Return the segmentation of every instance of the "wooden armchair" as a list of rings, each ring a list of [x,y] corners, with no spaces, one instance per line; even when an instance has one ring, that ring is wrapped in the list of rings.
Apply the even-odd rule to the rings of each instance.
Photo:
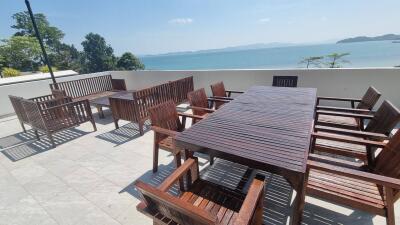
[[[240,94],[244,93],[240,91],[226,90],[223,82],[217,82],[219,83],[212,84],[211,87],[213,98],[221,99],[231,101],[229,100],[233,100],[232,95],[232,93]],[[217,109],[225,103],[222,102],[216,102],[215,107],[216,105],[216,109]]]
[[[194,115],[203,116],[207,115],[208,113],[212,113],[216,110],[214,109],[213,109],[215,101],[216,102],[224,103],[229,102],[228,100],[209,98],[207,97],[204,88],[202,88],[188,93],[188,98],[190,105],[188,108],[192,109]],[[198,121],[192,119],[193,123],[197,122]]]
[[[313,150],[315,150],[350,157],[354,157],[364,161],[365,163],[369,165],[374,163],[375,149],[361,144],[349,143],[323,138],[326,135],[335,136],[341,138],[353,138],[361,140],[385,140],[390,138],[389,136],[392,131],[400,121],[400,110],[388,101],[384,101],[380,107],[374,115],[367,115],[371,120],[364,130],[360,131],[316,125],[315,128],[316,134],[313,143],[314,145]],[[354,114],[361,116],[367,116],[363,114]],[[350,116],[350,113],[343,113]]]
[[[372,86],[368,88],[368,89],[364,95],[361,99],[353,98],[321,97],[320,95],[317,99],[317,105],[316,109],[326,111],[337,111],[345,113],[356,114],[369,114],[382,94]],[[318,117],[317,124],[358,130],[362,128],[363,122],[362,124],[363,117],[351,117],[345,116],[338,114],[322,114]],[[331,101],[350,102],[351,108],[338,107],[326,106],[320,106],[320,100]],[[355,103],[358,103],[356,108]]]
[[[237,225],[261,225],[263,221],[264,180],[264,177],[258,176],[252,182],[247,195],[235,192],[220,186],[199,178],[197,161],[190,157],[181,167],[176,170],[158,187],[154,187],[140,181],[135,181],[135,186],[141,194],[142,200],[137,206],[137,210],[153,219],[153,224],[160,225],[174,224],[187,225],[220,225],[224,224]],[[188,184],[188,188],[182,192],[177,196],[172,195],[168,192],[172,185],[184,177],[187,173],[190,178]]]
[[[159,149],[162,149],[172,153],[174,156],[177,169],[181,164],[181,156],[184,151],[175,145],[175,138],[177,134],[185,129],[186,119],[188,117],[194,119],[200,120],[204,117],[177,112],[175,103],[172,101],[167,101],[167,102],[157,105],[148,109],[152,125],[152,129],[154,132],[153,164],[153,173],[157,172],[158,168],[158,157]],[[179,118],[179,117],[182,117],[182,123]]]
[[[386,217],[388,225],[395,225],[395,219],[394,204],[400,197],[400,132],[397,132],[389,141],[387,144],[380,142],[365,140],[347,138],[340,141],[360,144],[372,147],[382,147],[382,151],[377,157],[375,165],[368,171],[363,171],[359,169],[348,168],[335,165],[330,163],[320,162],[313,160],[308,160],[308,175],[307,194],[313,196],[352,207]],[[330,139],[335,137],[323,137]]]

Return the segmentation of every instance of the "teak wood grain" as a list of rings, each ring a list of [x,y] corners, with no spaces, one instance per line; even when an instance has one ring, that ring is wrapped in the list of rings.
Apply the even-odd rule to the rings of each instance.
[[[176,136],[176,145],[192,151],[198,151],[207,153],[254,168],[265,170],[283,175],[300,194],[296,197],[293,224],[299,224],[301,220],[302,209],[304,202],[304,182],[314,118],[314,110],[316,103],[316,89],[310,88],[288,88],[255,86],[239,96],[185,131]]]

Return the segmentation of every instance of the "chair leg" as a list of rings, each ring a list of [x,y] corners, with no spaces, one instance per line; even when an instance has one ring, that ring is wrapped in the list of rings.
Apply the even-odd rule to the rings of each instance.
[[[385,187],[386,203],[386,219],[387,225],[395,225],[395,217],[394,204],[393,189]]]
[[[210,165],[213,165],[214,163],[214,156],[213,155],[209,155],[209,159]]]
[[[97,131],[97,127],[94,120],[91,120],[91,122],[93,126],[94,131]]]
[[[118,119],[114,119],[115,129],[119,129],[118,121],[120,121]]]
[[[179,151],[176,155],[175,153],[175,160],[176,168],[179,168],[181,165],[181,154]],[[179,181],[180,190],[182,191],[186,190],[184,188],[184,183],[183,178],[180,178]]]
[[[154,142],[153,151],[153,173],[156,173],[158,169],[158,161],[159,149],[159,145],[155,143]]]
[[[48,133],[50,134],[47,134],[47,136],[49,139],[51,143],[53,148],[55,148],[56,147],[52,134]]]
[[[140,136],[143,136],[144,134],[143,125],[144,127],[144,122],[139,122],[139,130]]]
[[[39,139],[40,141],[40,137],[37,130],[34,130],[35,135],[38,141]]]
[[[20,122],[22,128],[24,133],[26,133],[27,132],[25,127],[23,123],[24,122]]]

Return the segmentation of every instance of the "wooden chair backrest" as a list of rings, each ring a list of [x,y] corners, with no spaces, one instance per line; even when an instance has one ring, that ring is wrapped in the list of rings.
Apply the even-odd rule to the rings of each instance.
[[[387,145],[385,147],[378,155],[375,162],[374,172],[382,175],[400,179],[400,132],[398,131],[389,141]]]
[[[202,88],[188,93],[188,99],[191,106],[199,107],[204,108],[209,108],[207,96],[204,88]],[[193,109],[193,114],[196,115],[203,115],[206,113],[202,110],[197,110]]]
[[[176,131],[180,131],[183,129],[181,126],[177,112],[175,103],[171,100],[164,103],[162,103],[153,107],[149,108],[149,111],[151,122],[153,126],[157,126],[166,129]]]
[[[161,213],[164,216],[168,218],[181,225],[217,225],[217,218],[213,215],[206,211],[194,206],[171,195],[156,188],[146,184],[142,182],[136,182],[135,186],[141,194],[148,208],[153,211]]]
[[[61,82],[57,83],[59,91],[60,90],[64,90],[67,96],[69,96],[73,98],[81,97],[89,95],[106,91],[110,91],[113,90],[112,81],[112,76],[110,75],[105,75],[101,76],[93,77],[83,79]],[[56,89],[54,84],[50,84],[50,88],[53,90]]]
[[[362,97],[361,101],[357,106],[358,109],[365,109],[372,110],[375,105],[379,99],[381,95],[381,93],[376,89],[372,86],[370,86],[367,90],[363,97]]]
[[[15,112],[18,118],[21,122],[28,123],[28,118],[23,106],[21,100],[23,100],[23,98],[15,96],[9,95],[9,98],[11,102]]]
[[[279,87],[297,87],[298,76],[273,76],[273,82],[272,86]]]
[[[399,122],[400,120],[400,110],[392,104],[389,101],[385,100],[374,115],[374,117],[368,124],[365,130],[369,132],[381,133],[387,135],[389,135],[391,132]]]
[[[219,83],[212,84],[211,87],[212,92],[213,96],[223,97],[227,97],[226,94],[226,90],[224,86],[224,83],[222,82],[217,82]]]

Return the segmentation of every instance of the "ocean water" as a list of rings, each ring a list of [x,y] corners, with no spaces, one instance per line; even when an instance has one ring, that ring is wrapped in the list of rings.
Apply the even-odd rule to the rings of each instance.
[[[348,64],[343,64],[343,67],[391,67],[400,65],[400,43],[392,43],[392,41],[381,41],[377,42],[365,42],[341,44],[328,44],[271,48],[233,51],[229,52],[203,53],[190,53],[179,55],[149,56],[140,58],[148,70],[190,70],[213,69],[266,69],[289,68],[301,68],[306,66],[298,64],[305,57],[327,55],[333,53],[343,53],[347,52],[351,54],[344,59],[351,62]]]

